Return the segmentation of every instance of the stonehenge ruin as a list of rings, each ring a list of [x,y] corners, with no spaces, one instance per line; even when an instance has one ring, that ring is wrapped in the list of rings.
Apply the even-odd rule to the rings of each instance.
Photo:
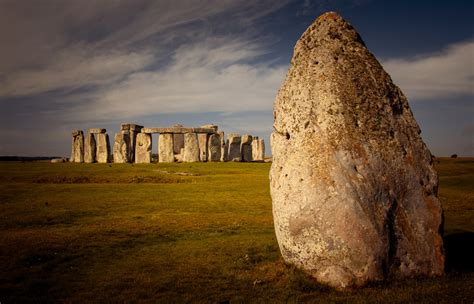
[[[151,128],[129,123],[122,123],[119,132],[115,134],[112,151],[106,129],[98,128],[90,128],[85,139],[83,131],[77,130],[72,133],[72,142],[70,162],[103,163],[152,163],[152,134],[158,134],[158,162],[224,162],[228,161],[241,162],[264,161],[264,141],[255,136],[230,133],[226,140],[223,131],[218,132],[218,126],[211,124],[195,128],[188,128],[178,123],[172,127],[156,128]]]

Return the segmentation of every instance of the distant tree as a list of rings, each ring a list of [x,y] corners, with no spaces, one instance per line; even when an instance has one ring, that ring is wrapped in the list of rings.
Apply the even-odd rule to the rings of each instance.
[[[457,158],[459,156],[457,154],[453,154],[449,157],[453,158]]]

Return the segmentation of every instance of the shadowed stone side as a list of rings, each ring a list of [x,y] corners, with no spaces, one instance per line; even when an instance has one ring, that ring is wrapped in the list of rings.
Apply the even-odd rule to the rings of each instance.
[[[94,163],[96,160],[96,142],[94,136],[94,134],[88,133],[86,137],[84,149],[84,162],[89,163]]]
[[[335,13],[326,13],[317,19],[305,32],[297,42],[286,79],[279,91],[274,106],[274,131],[271,137],[273,160],[270,175],[270,185],[276,236],[284,259],[303,269],[319,281],[340,288],[363,285],[369,282],[389,278],[405,278],[419,276],[434,276],[443,274],[444,262],[443,244],[440,233],[442,222],[442,209],[437,197],[438,177],[432,165],[430,153],[420,136],[420,130],[411,112],[407,99],[367,48],[359,35],[352,26]]]
[[[228,156],[228,161],[240,162],[241,160],[241,137],[239,134],[231,133],[232,134],[228,134],[228,138],[227,143],[229,149]]]
[[[158,160],[160,163],[163,162],[167,163],[172,162],[174,162],[173,143],[173,134],[169,133],[162,133],[159,135],[158,148]]]
[[[128,131],[121,131],[115,135],[113,154],[114,163],[129,163],[129,155],[130,139]]]
[[[241,145],[241,157],[243,162],[250,162],[253,160],[252,153],[252,145],[253,137],[250,135],[244,135],[242,136]]]
[[[173,134],[173,150],[174,154],[181,154],[181,149],[184,148],[184,134]],[[177,124],[172,127],[176,128],[183,128],[183,125],[179,124]]]
[[[138,133],[140,134],[137,134],[136,142],[135,159],[135,163],[151,163],[152,151],[152,138],[151,134],[142,133]]]
[[[96,134],[96,159],[98,163],[106,163],[110,161],[110,143],[108,134],[102,133],[98,133],[100,134]]]
[[[215,162],[221,160],[221,139],[219,134],[211,134],[209,138],[209,150],[208,155],[209,161]]]
[[[221,162],[226,162],[228,158],[228,146],[225,139],[225,135],[223,131],[221,131],[220,133],[219,131],[221,146]]]
[[[196,133],[185,133],[184,136],[184,142],[183,161],[186,162],[198,162],[200,161],[199,154],[199,147],[197,135]]]

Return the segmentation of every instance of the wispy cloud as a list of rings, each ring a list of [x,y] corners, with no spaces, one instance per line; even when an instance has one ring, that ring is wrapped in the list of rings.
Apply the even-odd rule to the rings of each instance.
[[[449,46],[440,52],[434,54],[422,55],[414,58],[390,59],[382,62],[384,67],[392,77],[394,81],[398,84],[410,100],[435,100],[465,96],[474,97],[474,41],[466,41]]]

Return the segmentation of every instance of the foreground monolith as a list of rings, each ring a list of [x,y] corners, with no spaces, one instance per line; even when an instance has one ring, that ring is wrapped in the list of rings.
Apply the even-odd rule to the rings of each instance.
[[[136,139],[135,159],[135,163],[151,163],[152,151],[152,138],[151,134],[143,133],[138,133]]]
[[[442,223],[442,211],[437,195],[438,177],[432,165],[430,152],[420,137],[420,131],[405,97],[376,59],[368,50],[355,29],[335,13],[325,13],[309,27],[296,44],[290,68],[274,104],[274,131],[271,138],[273,161],[270,174],[276,236],[284,259],[303,269],[321,282],[340,288],[363,285],[370,281],[392,278],[443,275],[444,255],[440,230]]]

